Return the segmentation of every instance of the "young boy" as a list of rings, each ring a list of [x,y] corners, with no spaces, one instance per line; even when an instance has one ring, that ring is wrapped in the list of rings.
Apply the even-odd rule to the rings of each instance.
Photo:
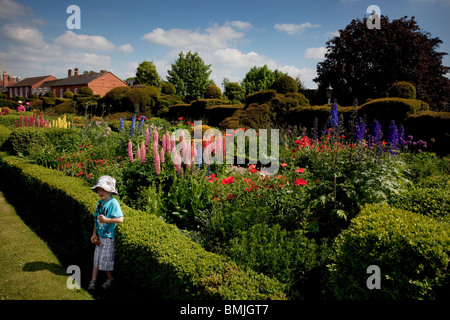
[[[92,277],[87,290],[95,290],[98,271],[105,271],[107,276],[106,282],[102,285],[103,289],[111,289],[114,279],[113,275],[114,265],[115,247],[114,243],[115,229],[117,223],[122,223],[124,218],[119,202],[112,196],[118,194],[115,188],[115,179],[110,176],[103,176],[98,179],[97,184],[91,189],[99,195],[100,199],[97,204],[94,216],[95,220],[95,224],[91,238],[91,242],[97,245],[95,248]]]

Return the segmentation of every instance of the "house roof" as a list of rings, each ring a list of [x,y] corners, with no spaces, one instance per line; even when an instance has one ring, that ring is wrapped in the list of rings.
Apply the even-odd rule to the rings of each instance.
[[[36,84],[50,77],[53,77],[50,75],[46,75],[48,76],[43,76],[37,77],[27,78],[14,84],[8,85],[8,87],[31,87]]]
[[[108,73],[95,73],[91,74],[85,74],[70,76],[71,77],[55,80],[47,81],[42,84],[43,87],[58,86],[80,85],[86,85],[91,82],[107,74]]]

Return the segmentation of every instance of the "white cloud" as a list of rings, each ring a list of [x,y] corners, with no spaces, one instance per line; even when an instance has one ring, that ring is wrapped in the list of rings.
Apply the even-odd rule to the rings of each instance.
[[[226,21],[225,25],[228,25],[237,29],[243,30],[247,30],[251,28],[252,28],[252,24],[248,22],[242,21]]]
[[[306,49],[305,53],[305,57],[309,59],[322,60],[325,58],[325,53],[326,55],[327,49],[324,47],[312,47],[314,48],[310,48]]]
[[[43,36],[41,32],[37,29],[32,27],[25,27],[18,24],[7,24],[2,27],[2,34],[7,38],[11,40],[16,43],[20,43],[25,45],[36,46],[42,45],[43,40]]]
[[[185,50],[191,50],[195,51],[204,50],[209,50],[209,51],[221,48],[226,48],[229,44],[230,41],[241,39],[244,37],[244,33],[237,31],[230,25],[220,26],[216,24],[206,30],[206,32],[194,31],[183,29],[175,29],[165,30],[161,28],[157,28],[143,36],[142,39],[149,42],[176,48],[182,48]],[[234,22],[234,25],[238,25],[242,28],[248,26],[244,23],[240,22]]]
[[[119,47],[118,46],[118,50],[124,53],[130,53],[134,52],[134,47],[129,44],[125,44],[123,45]]]
[[[68,30],[63,34],[55,39],[54,38],[54,42],[64,47],[75,48],[86,49],[94,51],[110,51],[115,49],[115,45],[102,36],[93,36],[73,33],[75,32]]]
[[[275,24],[274,27],[276,30],[288,33],[290,35],[300,33],[305,30],[309,28],[317,28],[321,26],[322,25],[316,24],[314,25],[308,22],[300,24]]]
[[[31,8],[29,7],[24,6],[14,1],[10,0],[0,0],[0,19],[11,19],[13,20],[18,18],[18,17],[22,18],[30,15],[31,13]]]

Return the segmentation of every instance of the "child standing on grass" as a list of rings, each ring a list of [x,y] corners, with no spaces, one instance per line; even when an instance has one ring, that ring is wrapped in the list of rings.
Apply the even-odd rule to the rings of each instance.
[[[95,247],[92,277],[87,290],[95,290],[98,271],[105,271],[107,276],[106,282],[102,285],[103,289],[110,289],[114,281],[113,272],[114,268],[115,246],[115,230],[117,223],[122,223],[124,218],[119,202],[112,196],[118,194],[115,187],[116,180],[110,176],[101,176],[98,180],[95,186],[90,188],[99,195],[100,199],[97,204],[94,216],[95,222],[93,232],[90,241],[98,246]]]

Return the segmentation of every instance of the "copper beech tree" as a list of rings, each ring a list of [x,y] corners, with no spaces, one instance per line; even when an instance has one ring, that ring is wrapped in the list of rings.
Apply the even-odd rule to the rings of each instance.
[[[325,60],[317,65],[317,77],[313,80],[320,85],[319,89],[324,90],[330,83],[333,88],[333,97],[337,98],[340,105],[352,105],[357,100],[360,105],[370,98],[388,97],[389,88],[398,81],[406,81],[411,83],[417,88],[417,98],[429,103],[431,108],[435,110],[440,110],[442,104],[449,101],[450,81],[445,75],[449,72],[450,68],[442,64],[442,60],[446,53],[436,51],[442,42],[438,37],[434,38],[427,32],[420,29],[414,17],[410,19],[404,17],[390,21],[387,16],[380,16],[380,29],[368,28],[366,20],[355,19],[342,30],[339,30],[339,35],[327,42],[327,52],[325,56]]]

